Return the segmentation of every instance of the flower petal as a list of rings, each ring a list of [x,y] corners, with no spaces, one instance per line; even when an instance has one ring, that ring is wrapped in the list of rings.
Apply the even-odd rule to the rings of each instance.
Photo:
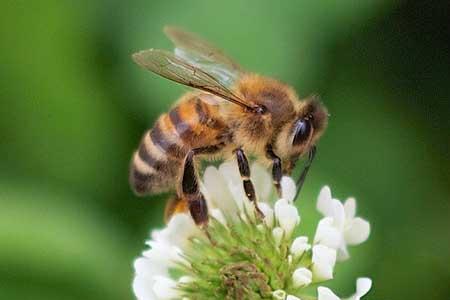
[[[165,275],[169,266],[173,266],[171,260],[177,258],[178,254],[175,247],[172,247],[166,244],[153,241],[147,241],[146,244],[152,248],[147,250],[143,251],[142,256],[148,259],[153,266],[154,269],[157,270],[158,274]]]
[[[166,228],[160,231],[160,235],[163,240],[167,243],[171,245],[182,247],[187,243],[189,238],[193,236],[197,236],[202,234],[198,227],[195,224],[191,216],[185,213],[178,213],[173,216],[170,220]]]
[[[273,187],[272,180],[271,176],[264,166],[258,163],[253,163],[251,166],[251,179],[254,186],[257,194],[257,198],[259,202],[268,202]]]
[[[345,213],[346,219],[351,219],[355,217],[356,211],[356,201],[354,198],[350,197],[345,201],[344,206]]]
[[[223,163],[219,166],[219,171],[225,179],[233,184],[238,184],[241,182],[241,178],[239,173],[239,169],[236,161],[234,160],[230,160]]]
[[[242,180],[239,173],[238,166],[235,160],[231,160],[223,163],[219,167],[219,171],[225,179],[229,190],[233,196],[232,198],[235,202],[239,210],[242,211],[244,210],[244,202],[249,200],[246,198],[242,183]],[[228,201],[231,199],[225,199]]]
[[[350,258],[347,247],[345,243],[341,243],[343,244],[337,249],[337,261],[341,262],[346,260]]]
[[[372,286],[372,281],[370,278],[364,277],[362,277],[357,279],[356,288],[356,295],[357,297],[361,297],[367,294],[371,288]]]
[[[324,245],[334,249],[338,249],[342,245],[343,241],[343,237],[341,232],[332,225],[334,221],[332,217],[326,217],[319,221],[316,231],[314,239],[314,243]]]
[[[296,194],[297,189],[296,186],[295,182],[292,178],[287,176],[283,176],[280,183],[281,186],[282,198],[287,200],[290,203],[292,203]]]
[[[179,283],[190,283],[196,280],[191,276],[186,275],[181,277],[178,280]]]
[[[298,225],[300,221],[300,217],[298,213],[298,209],[293,205],[287,204],[287,200],[281,199],[276,202],[274,206],[275,216],[277,220],[280,225],[285,231],[287,236],[291,234],[296,225]]]
[[[136,296],[138,300],[150,300],[157,299],[152,289],[153,282],[154,281],[143,277],[137,276],[136,276],[133,281],[132,287],[133,291]]]
[[[340,298],[333,293],[329,288],[325,287],[318,287],[318,300],[340,300]]]
[[[278,289],[280,290],[275,290],[272,294],[273,299],[278,300],[285,300],[286,298],[286,292],[284,290]]]
[[[358,278],[356,282],[356,292],[350,297],[345,300],[360,300],[360,298],[367,294],[371,288],[372,284],[372,280],[370,278],[364,277],[360,277],[362,278]]]
[[[331,192],[330,188],[328,186],[324,186],[321,190],[318,197],[317,204],[317,210],[323,214],[321,215],[328,216],[332,216],[333,212],[333,209]]]
[[[229,201],[234,197],[228,187],[228,183],[219,170],[212,166],[208,166],[204,172],[203,181],[203,186],[206,191],[204,193],[210,207],[216,207],[227,213],[233,214],[239,209],[234,201]]]
[[[293,286],[297,288],[298,287],[303,287],[309,285],[312,281],[312,273],[309,269],[303,267],[296,269],[293,273],[292,278],[293,282]]]
[[[291,245],[290,249],[290,253],[295,257],[298,257],[302,255],[303,253],[311,248],[311,246],[312,245],[308,244],[308,237],[304,236],[300,236],[300,237],[295,238]]]
[[[315,281],[322,281],[334,278],[333,277],[333,271],[336,261],[336,250],[322,245],[315,245],[312,250],[312,262],[313,264],[312,269]]]
[[[301,300],[301,299],[295,296],[291,295],[287,295],[286,300]]]
[[[340,201],[336,199],[332,199],[332,203],[333,211],[332,215],[334,222],[333,222],[335,227],[340,230],[342,231],[344,229],[345,219],[345,212],[343,204]]]
[[[152,289],[154,293],[158,299],[166,300],[173,299],[179,297],[179,294],[176,288],[176,282],[173,280],[167,277],[161,276],[156,276],[155,278],[154,276],[155,282]]]
[[[344,237],[346,242],[350,245],[356,245],[361,243],[367,240],[370,234],[370,223],[365,220],[361,218],[358,217],[348,221],[347,228],[344,233]]]
[[[281,227],[276,227],[272,230],[272,234],[274,238],[276,246],[278,247],[281,243],[282,239],[283,239],[284,231]]]
[[[266,225],[270,228],[273,227],[274,223],[274,212],[272,208],[266,203],[258,203],[258,206],[264,215],[264,221]]]
[[[329,280],[333,278],[333,269],[330,265],[321,263],[317,263],[313,265],[312,269],[314,277],[314,281],[316,282],[320,282]]]
[[[145,257],[138,257],[134,262],[134,268],[136,275],[136,277],[143,277],[149,280],[152,280],[154,276],[159,275],[168,275],[168,267],[164,262],[156,261],[153,260]]]
[[[214,208],[215,209],[211,209],[211,213],[210,213],[213,218],[214,218],[223,225],[226,226],[227,226],[227,222],[224,215],[220,209]]]

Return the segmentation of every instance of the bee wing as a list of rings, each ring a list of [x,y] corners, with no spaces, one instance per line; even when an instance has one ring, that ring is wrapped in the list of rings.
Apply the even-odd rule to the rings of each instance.
[[[195,34],[187,32],[180,28],[172,26],[165,26],[164,31],[168,38],[172,41],[175,46],[174,51],[175,55],[185,60],[192,65],[201,69],[216,77],[221,83],[228,87],[230,87],[236,80],[239,76],[245,73],[241,67],[234,60],[229,57],[221,50]]]
[[[211,93],[231,102],[250,109],[254,109],[256,107],[250,103],[247,103],[236,95],[216,78],[215,76],[189,63],[172,53],[167,51],[156,49],[149,49],[133,54],[133,58],[137,64],[161,76],[179,83]]]

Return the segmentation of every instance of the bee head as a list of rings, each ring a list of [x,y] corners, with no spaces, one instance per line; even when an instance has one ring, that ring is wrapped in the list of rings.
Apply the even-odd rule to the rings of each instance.
[[[295,163],[303,154],[307,153],[311,146],[315,144],[326,128],[328,119],[328,112],[324,105],[320,102],[316,96],[312,96],[303,101],[299,101],[296,110],[295,116],[291,121],[286,123],[280,131],[275,143],[277,152],[283,160],[288,172],[294,167]]]

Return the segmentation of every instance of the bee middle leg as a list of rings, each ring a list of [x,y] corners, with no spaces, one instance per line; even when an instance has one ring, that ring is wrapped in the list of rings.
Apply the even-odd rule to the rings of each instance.
[[[282,168],[281,159],[274,153],[271,144],[266,147],[266,157],[272,160],[272,174],[273,182],[277,192],[277,193],[280,198],[282,193],[281,188],[281,184],[280,184],[282,176]]]
[[[245,193],[248,198],[254,205],[257,213],[260,217],[264,217],[264,215],[257,205],[257,201],[256,194],[253,184],[251,181],[250,176],[250,169],[249,164],[244,152],[241,148],[236,148],[235,153],[237,158],[238,166],[241,177],[243,180],[243,185]]]

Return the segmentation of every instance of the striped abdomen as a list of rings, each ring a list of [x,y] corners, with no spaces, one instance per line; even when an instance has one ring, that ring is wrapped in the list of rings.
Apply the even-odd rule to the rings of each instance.
[[[187,153],[191,149],[215,145],[222,142],[221,138],[227,129],[219,114],[217,105],[209,105],[198,98],[199,94],[188,94],[182,98],[179,104],[168,113],[160,116],[153,128],[145,133],[138,149],[134,154],[130,170],[130,183],[134,191],[140,195],[162,192],[175,189],[182,167],[182,163]]]

